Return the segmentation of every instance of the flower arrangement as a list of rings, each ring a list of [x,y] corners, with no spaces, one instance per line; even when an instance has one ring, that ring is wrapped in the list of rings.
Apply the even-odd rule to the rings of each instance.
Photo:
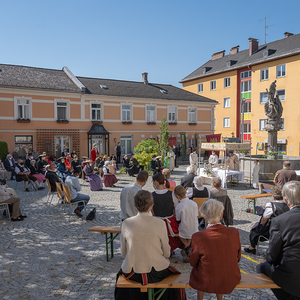
[[[267,146],[267,148],[265,152],[265,155],[267,159],[273,159],[275,160],[277,158],[277,154],[276,147],[271,146]]]
[[[209,165],[205,164],[204,167],[203,173],[209,177],[217,177],[217,173],[213,170],[212,165]]]

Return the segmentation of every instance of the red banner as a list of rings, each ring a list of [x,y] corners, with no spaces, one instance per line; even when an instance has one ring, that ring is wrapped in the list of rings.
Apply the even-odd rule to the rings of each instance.
[[[221,134],[214,134],[212,135],[206,135],[206,138],[207,142],[212,143],[221,142]],[[215,151],[215,153],[219,158],[219,151]],[[212,152],[210,150],[208,154],[210,156]]]

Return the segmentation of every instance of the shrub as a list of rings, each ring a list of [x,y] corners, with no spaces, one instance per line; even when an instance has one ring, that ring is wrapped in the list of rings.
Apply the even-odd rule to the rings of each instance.
[[[8,153],[8,146],[6,142],[2,141],[0,141],[0,156],[2,160],[3,161],[6,157]]]

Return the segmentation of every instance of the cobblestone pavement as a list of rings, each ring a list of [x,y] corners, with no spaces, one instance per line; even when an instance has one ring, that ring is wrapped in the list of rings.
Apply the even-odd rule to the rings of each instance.
[[[98,233],[88,232],[88,228],[95,225],[119,225],[119,194],[123,187],[132,183],[135,179],[125,175],[118,175],[119,181],[116,188],[106,188],[98,193],[90,191],[89,184],[83,181],[82,192],[90,195],[91,199],[88,205],[88,212],[95,206],[98,214],[93,221],[82,221],[73,212],[70,219],[68,213],[63,211],[57,200],[53,201],[52,205],[47,207],[47,190],[26,193],[21,190],[22,186],[16,187],[15,182],[9,181],[9,186],[15,188],[21,199],[22,213],[29,217],[21,222],[11,222],[1,216],[0,221],[1,230],[0,259],[1,264],[0,277],[0,299],[113,299],[115,276],[121,265],[122,261],[119,239],[115,240],[115,256],[110,262],[106,262],[105,255],[105,237]],[[239,229],[242,247],[248,245],[248,236],[251,226],[260,219],[257,215],[246,213],[247,202],[239,196],[256,193],[256,190],[249,189],[249,183],[240,183],[238,187],[229,188],[228,192],[234,206],[234,226]],[[225,299],[276,299],[269,289],[253,289],[249,290],[241,289],[235,289],[232,294],[225,296]],[[263,245],[257,257],[247,255],[242,251],[243,256],[240,263],[241,272],[254,273],[258,261],[263,261],[267,245]],[[176,249],[176,255],[171,258],[171,265],[175,267],[182,272],[190,272],[191,268],[188,264],[182,263],[180,251]],[[185,167],[181,166],[173,172],[172,179],[179,183],[181,178],[185,173]],[[196,299],[196,292],[192,289],[186,289],[188,299]],[[144,188],[153,192],[152,180],[150,179]],[[264,205],[270,198],[258,200],[258,205]],[[215,299],[215,295],[206,294],[205,299]]]

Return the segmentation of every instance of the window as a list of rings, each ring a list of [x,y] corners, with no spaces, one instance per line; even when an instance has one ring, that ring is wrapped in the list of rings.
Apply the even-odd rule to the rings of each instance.
[[[197,122],[197,112],[196,108],[189,108],[188,111],[188,123],[196,124]]]
[[[203,71],[203,75],[206,71],[206,68],[204,67],[202,71]]]
[[[127,104],[122,104],[121,106],[122,110],[121,114],[122,118],[122,122],[130,122],[132,121],[131,116],[131,105]]]
[[[268,69],[264,69],[260,70],[260,81],[267,80],[269,79],[269,69],[267,68]]]
[[[155,123],[156,121],[155,110],[155,106],[146,106],[146,122],[149,123]]]
[[[92,120],[94,121],[98,121],[102,120],[101,115],[101,104],[96,103],[92,103],[91,106],[91,112]]]
[[[263,52],[263,56],[266,57],[268,56],[268,51],[267,50]]]
[[[30,101],[27,99],[17,99],[17,119],[30,119]]]
[[[250,113],[251,111],[251,102],[245,102],[244,105],[244,113]],[[240,106],[241,104],[240,109],[241,114],[242,112],[242,107],[243,103],[241,101]]]
[[[241,72],[241,79],[250,78],[251,76],[251,71],[244,71],[246,72]]]
[[[122,136],[121,134],[120,139],[121,147],[122,151],[122,155],[127,155],[132,153],[133,149],[133,136],[131,135],[126,135]]]
[[[68,120],[67,111],[68,103],[66,102],[56,102],[57,119],[58,120]]]
[[[242,82],[241,83],[241,92],[247,92],[251,91],[251,80],[246,81]]]
[[[26,158],[26,154],[32,152],[33,148],[33,136],[31,135],[15,135],[15,146],[14,148],[18,150],[18,154],[19,158],[25,159]]]
[[[214,128],[216,128],[216,118],[214,118]]]
[[[224,78],[224,88],[226,88],[230,87],[230,77],[226,77],[228,78]]]
[[[262,92],[261,94],[260,92],[260,104],[263,104],[267,102],[268,98],[268,94],[266,92]]]
[[[169,106],[168,109],[168,122],[171,123],[177,123],[177,108],[172,106]]]
[[[228,98],[224,98],[224,106],[222,107],[226,108],[229,108],[230,106],[230,97],[226,97]]]
[[[259,122],[259,131],[262,131],[266,129],[264,129],[266,124],[267,119],[260,119]]]
[[[203,91],[203,83],[199,83],[201,84],[198,84],[198,93],[202,93]]]
[[[223,126],[224,128],[227,127],[225,128],[230,127],[230,118],[223,118]]]
[[[286,75],[286,65],[284,64],[285,65],[280,65],[276,67],[276,75],[277,79],[279,77],[285,77]]]
[[[216,81],[211,81],[210,84],[210,90],[216,90]]]
[[[285,89],[281,89],[283,90],[277,90],[277,94],[279,99],[281,102],[285,101]]]

